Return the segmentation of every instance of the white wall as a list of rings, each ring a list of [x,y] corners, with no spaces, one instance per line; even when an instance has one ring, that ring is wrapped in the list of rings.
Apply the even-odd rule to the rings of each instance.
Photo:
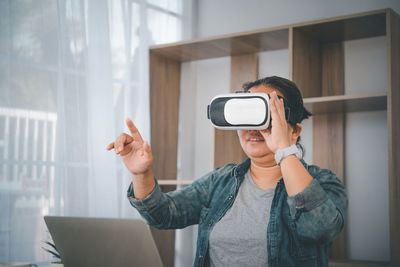
[[[193,179],[201,177],[212,169],[213,161],[212,155],[213,153],[213,129],[207,118],[206,108],[215,94],[225,93],[229,91],[230,75],[230,57],[223,57],[223,58],[204,60],[182,64],[181,79],[181,87],[179,113],[178,154],[178,175],[177,179]],[[180,267],[193,266],[197,236],[197,227],[189,227],[185,229],[176,231],[175,256],[175,266]]]
[[[349,219],[347,223],[347,254],[351,259],[370,260],[389,260],[389,221],[388,198],[387,141],[387,132],[386,111],[364,112],[347,114],[345,140],[346,145],[345,158],[346,168],[345,173],[349,198]],[[348,0],[325,1],[317,0],[298,1],[294,0],[271,1],[253,0],[244,1],[236,0],[199,0],[197,4],[197,37],[205,37],[271,27],[344,15],[378,9],[391,8],[400,14],[400,1]],[[190,93],[181,93],[181,102],[192,103],[185,112],[181,110],[180,117],[179,158],[180,163],[178,172],[197,178],[212,169],[212,158],[213,130],[206,119],[205,108],[211,98],[218,93],[229,92],[229,80],[230,62],[228,58],[205,60],[182,65],[182,90],[190,89]],[[381,92],[387,90],[386,77],[386,61],[385,38],[379,37],[366,40],[345,42],[345,93],[350,94],[361,92]],[[274,75],[289,77],[289,55],[288,50],[259,53],[259,77]],[[312,119],[303,122],[302,142],[306,150],[305,161],[312,163]],[[193,259],[188,258],[178,260],[176,266],[188,266],[193,263]],[[194,247],[196,234],[187,233],[189,243]],[[191,179],[186,175],[183,179]],[[184,235],[181,240],[186,240]]]
[[[353,259],[378,260],[384,261],[390,259],[389,216],[388,148],[386,111],[374,111],[370,112],[357,112],[346,114],[345,121],[345,175],[349,201],[347,228],[347,252],[349,257]],[[376,37],[362,40],[349,41],[344,43],[345,53],[345,94],[355,94],[361,92],[370,93],[387,91],[386,70],[386,37]]]
[[[358,13],[366,11],[387,8],[391,8],[400,14],[400,0],[337,0],[333,1],[323,0],[254,0],[248,0],[244,1],[238,0],[198,0],[198,10],[197,33],[197,37],[206,37],[218,35],[278,26],[308,21]]]

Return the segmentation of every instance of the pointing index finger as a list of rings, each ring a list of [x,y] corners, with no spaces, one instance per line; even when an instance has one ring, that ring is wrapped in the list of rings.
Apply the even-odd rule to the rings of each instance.
[[[126,120],[126,124],[130,131],[134,140],[137,141],[139,141],[141,144],[143,141],[143,140],[138,130],[135,126],[130,118],[127,118]]]

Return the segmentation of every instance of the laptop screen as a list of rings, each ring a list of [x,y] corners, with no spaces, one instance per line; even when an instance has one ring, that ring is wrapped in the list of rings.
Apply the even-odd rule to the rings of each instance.
[[[163,266],[149,227],[143,220],[137,219],[97,218],[77,217],[45,216],[44,219],[62,260],[64,267],[97,266],[116,266],[120,267],[143,266]]]

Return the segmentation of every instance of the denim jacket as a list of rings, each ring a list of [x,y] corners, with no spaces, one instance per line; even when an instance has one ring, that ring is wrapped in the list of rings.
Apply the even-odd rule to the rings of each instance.
[[[313,165],[308,165],[302,160],[303,164],[313,178],[312,183],[301,192],[293,196],[288,197],[282,177],[276,187],[270,213],[270,218],[267,228],[268,267],[280,266],[328,266],[328,259],[327,250],[333,240],[339,235],[344,225],[347,206],[347,199],[344,186],[333,172]],[[234,201],[244,177],[250,166],[250,159],[246,160],[239,164],[229,164],[210,172],[183,189],[166,193],[162,193],[157,182],[154,190],[145,198],[141,200],[135,199],[133,189],[131,184],[128,190],[128,198],[130,202],[141,214],[150,226],[161,229],[178,229],[195,224],[199,225],[198,230],[197,247],[194,266],[204,266],[208,251],[208,245],[209,235],[215,225],[232,205]]]

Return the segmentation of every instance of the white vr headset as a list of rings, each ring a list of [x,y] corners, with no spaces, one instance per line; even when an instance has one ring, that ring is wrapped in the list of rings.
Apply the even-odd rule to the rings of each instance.
[[[207,116],[215,128],[222,130],[236,130],[240,129],[251,130],[261,130],[269,128],[271,125],[271,115],[269,102],[270,98],[268,94],[264,93],[260,93],[240,92],[242,93],[225,94],[214,97],[207,109]],[[286,102],[284,99],[285,113],[286,120],[288,121],[290,114],[290,110],[287,106]]]

